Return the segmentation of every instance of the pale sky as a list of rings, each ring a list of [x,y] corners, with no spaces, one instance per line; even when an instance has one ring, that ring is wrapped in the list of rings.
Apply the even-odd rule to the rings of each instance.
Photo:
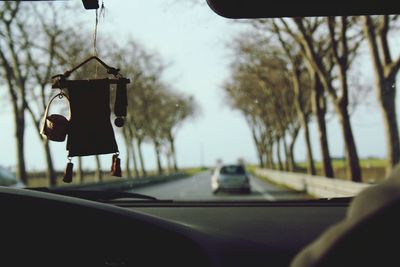
[[[122,43],[130,36],[151,51],[157,51],[165,61],[172,63],[165,77],[176,88],[195,97],[201,108],[201,114],[193,121],[187,121],[179,131],[176,139],[178,162],[179,166],[197,166],[201,164],[212,165],[219,157],[226,162],[235,162],[240,156],[249,162],[257,163],[256,153],[249,129],[239,112],[231,110],[226,104],[221,88],[222,84],[229,74],[229,64],[232,54],[226,47],[236,34],[243,30],[243,26],[215,14],[205,5],[191,5],[189,1],[169,0],[129,0],[104,0],[106,8],[106,16],[100,20],[98,38],[106,36]],[[352,118],[354,133],[360,157],[374,156],[385,157],[385,144],[382,120],[374,90],[368,96],[368,105],[359,107]],[[0,113],[0,166],[14,166],[16,162],[15,143],[13,137],[13,126],[11,108],[5,105],[6,101],[2,99]],[[45,169],[45,160],[37,134],[28,119],[26,138],[26,163],[29,170]],[[328,128],[330,150],[332,156],[343,156],[343,144],[340,129],[334,116],[330,116]],[[65,166],[67,153],[64,143],[51,143],[56,168],[62,170]],[[371,63],[367,57],[357,63],[363,72],[361,79],[367,84],[373,84],[374,78],[370,71]],[[79,27],[87,27],[92,31],[94,27],[94,11],[85,11],[82,6],[75,15],[85,19],[88,25],[79,25]],[[153,147],[149,145],[144,145],[146,166],[150,169],[155,167]],[[306,158],[302,133],[296,145],[296,159],[300,161]],[[319,159],[319,148],[315,123],[311,123],[313,150],[315,157]],[[92,156],[83,159],[85,168],[92,168],[95,164]],[[102,156],[103,169],[108,169],[111,162],[109,154]],[[124,167],[125,152],[123,141],[118,137],[118,143]],[[91,34],[87,40],[93,39]],[[59,2],[61,6],[65,3]]]

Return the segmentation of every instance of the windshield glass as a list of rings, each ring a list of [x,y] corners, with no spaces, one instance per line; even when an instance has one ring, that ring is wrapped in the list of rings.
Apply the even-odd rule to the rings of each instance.
[[[400,159],[400,148],[397,113],[396,80],[400,68],[399,49],[399,16],[319,17],[233,20],[221,17],[214,13],[204,1],[154,0],[140,1],[100,0],[98,10],[85,10],[81,1],[32,2],[0,1],[0,148],[0,179],[5,186],[42,187],[65,187],[104,190],[118,190],[150,195],[160,199],[187,200],[276,200],[296,200],[354,196],[364,189],[383,180]],[[221,179],[220,174],[241,174],[245,179]],[[92,59],[80,66],[83,61],[97,55],[101,62]]]

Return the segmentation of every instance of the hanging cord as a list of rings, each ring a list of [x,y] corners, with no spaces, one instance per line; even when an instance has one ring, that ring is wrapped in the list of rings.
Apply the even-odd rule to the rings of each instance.
[[[96,16],[95,21],[94,37],[93,48],[93,54],[94,56],[98,56],[97,43],[97,34],[99,21],[99,17],[101,17],[101,15],[104,19],[105,15],[105,10],[104,1],[102,1],[102,4],[100,8],[100,12],[97,8],[95,11]]]
[[[104,19],[105,15],[105,9],[104,2],[103,0],[100,9],[100,13],[97,8],[95,11],[96,16],[95,21],[95,26],[93,39],[93,55],[97,57],[98,56],[97,41],[97,34],[99,21],[99,17],[103,16]],[[96,66],[95,71],[95,78],[97,78],[98,68],[97,64]]]
[[[96,17],[95,22],[95,26],[93,40],[94,38],[93,43],[93,54],[94,56],[98,56],[97,45],[97,37],[98,21],[98,9],[95,10]]]

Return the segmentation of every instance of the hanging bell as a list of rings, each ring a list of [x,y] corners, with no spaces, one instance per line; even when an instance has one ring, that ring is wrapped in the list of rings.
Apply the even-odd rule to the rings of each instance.
[[[119,127],[119,128],[123,127],[124,123],[125,123],[125,119],[122,117],[117,117],[114,121],[115,126]]]
[[[113,154],[112,158],[111,171],[112,172],[113,172],[115,167],[114,164],[115,161],[118,156],[118,154]]]
[[[66,168],[64,172],[63,182],[66,183],[71,183],[73,178],[73,162],[72,164],[71,159],[69,159],[69,163],[68,161]]]
[[[114,154],[113,157],[111,170],[111,174],[112,176],[121,177],[122,175],[122,173],[120,165],[120,157],[119,159],[118,154]]]

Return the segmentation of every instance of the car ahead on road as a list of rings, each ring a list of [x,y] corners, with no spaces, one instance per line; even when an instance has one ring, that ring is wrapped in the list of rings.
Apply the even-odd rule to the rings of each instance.
[[[217,193],[221,191],[235,191],[247,193],[250,193],[251,191],[249,178],[245,168],[243,165],[235,165],[226,165],[218,166],[215,170],[211,178],[211,186],[213,193]]]

